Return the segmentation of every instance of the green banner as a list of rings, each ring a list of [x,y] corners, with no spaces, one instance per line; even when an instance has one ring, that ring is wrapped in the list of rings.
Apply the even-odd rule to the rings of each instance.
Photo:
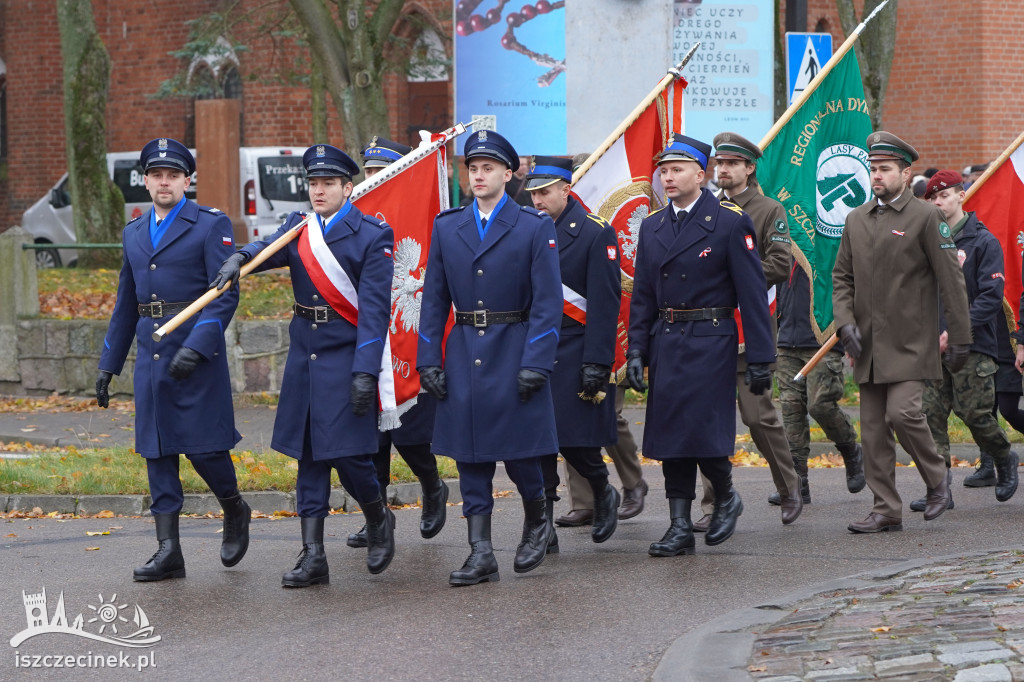
[[[764,150],[764,155],[759,164],[758,175],[765,194],[780,201],[787,211],[794,256],[812,280],[812,327],[822,343],[834,330],[832,307],[832,271],[848,212],[872,198],[866,140],[872,131],[871,122],[855,51],[851,49]]]

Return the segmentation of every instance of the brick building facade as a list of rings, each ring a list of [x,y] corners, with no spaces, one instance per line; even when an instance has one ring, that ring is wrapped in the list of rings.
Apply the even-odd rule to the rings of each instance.
[[[929,166],[957,168],[994,159],[1024,128],[1024,80],[1016,77],[1017,65],[1024,63],[1024,5],[1020,0],[976,0],[970,3],[899,0],[896,54],[883,110],[883,127],[911,141],[921,153],[920,171]],[[22,212],[48,190],[65,170],[64,121],[59,33],[54,0],[0,0],[0,209],[0,231],[19,221]],[[222,7],[221,0],[198,0],[173,6],[181,18],[173,22],[147,4],[123,0],[93,0],[96,23],[112,60],[107,122],[108,151],[137,150],[150,138],[161,133],[189,142],[192,131],[193,100],[149,98],[183,63],[167,53],[182,47],[189,33],[185,21]],[[310,62],[291,39],[237,35],[250,48],[238,56],[243,145],[307,145],[311,136],[310,94],[307,86],[280,82],[280,74],[301,69]],[[451,82],[412,82],[400,73],[385,76],[386,96],[391,113],[391,138],[410,142],[419,127],[439,128],[451,123]],[[415,38],[424,26],[438,35],[448,56],[451,52],[451,0],[409,0],[404,10],[418,20],[403,19],[395,31],[404,38]],[[800,0],[807,9],[806,30],[831,30],[837,47],[844,40],[834,0]],[[329,126],[331,140],[341,144],[341,127],[332,110]],[[243,9],[257,0],[243,0]],[[863,0],[854,0],[859,13]]]

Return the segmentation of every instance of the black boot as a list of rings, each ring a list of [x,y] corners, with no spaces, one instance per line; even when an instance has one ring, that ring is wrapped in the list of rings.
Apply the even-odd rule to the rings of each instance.
[[[594,519],[591,534],[593,542],[602,543],[609,539],[617,528],[618,514],[618,509],[621,499],[619,492],[605,480],[603,491],[594,491]]]
[[[663,557],[693,554],[695,550],[695,542],[691,517],[691,510],[692,500],[681,498],[669,498],[671,524],[661,540],[650,545],[649,554],[656,557]]]
[[[384,502],[382,498],[378,498],[372,502],[362,506],[366,522],[368,548],[367,561],[368,570],[372,574],[378,574],[385,570],[392,561],[395,551],[394,531],[395,519],[393,513]]]
[[[222,545],[220,554],[222,563],[226,568],[238,564],[245,555],[249,544],[249,528],[251,517],[251,509],[238,492],[234,496],[227,498],[218,498],[224,513]]]
[[[367,547],[366,525],[365,524],[355,533],[350,533],[346,541],[347,546],[354,548],[360,548]]]
[[[911,502],[909,506],[911,511],[920,512],[924,512],[927,505],[927,497],[922,497]],[[952,496],[952,474],[951,469],[947,469],[947,481],[949,489],[949,500],[947,509],[954,509],[955,505]]]
[[[177,512],[170,514],[153,514],[159,546],[158,550],[145,565],[133,570],[133,580],[142,582],[151,581],[158,581],[174,578],[184,578],[186,574],[184,561],[179,542],[179,514]]]
[[[525,573],[533,570],[543,563],[551,534],[551,520],[547,517],[545,499],[523,502],[524,512],[524,524],[521,542],[518,546],[514,561],[514,571],[518,573]]]
[[[997,480],[995,493],[997,501],[1004,502],[1010,499],[1016,492],[1018,485],[1018,474],[1019,456],[1012,450],[1008,457],[1001,461],[995,461]]]
[[[317,584],[329,584],[329,569],[326,558],[323,541],[324,525],[325,520],[321,518],[314,518],[302,517],[300,519],[303,548],[293,569],[282,576],[282,587],[306,587]]]
[[[993,456],[981,451],[976,471],[965,479],[963,485],[966,487],[991,487],[996,485],[997,480]]]
[[[553,523],[550,530],[550,540],[546,552],[548,554],[557,554],[560,552],[559,548],[558,539]],[[553,513],[554,500],[546,497],[545,504],[545,508],[549,521],[554,518]]]
[[[443,528],[446,522],[446,505],[449,494],[448,485],[441,479],[436,469],[431,474],[422,476],[420,480],[422,492],[422,507],[420,525],[420,533],[423,538],[428,539],[435,537]]]
[[[855,442],[846,444],[837,444],[837,448],[842,456],[844,461],[848,491],[851,493],[859,493],[865,486],[866,482],[863,465],[863,453],[861,445]]]
[[[800,479],[800,492],[803,504],[811,504],[808,475],[808,465],[806,460],[800,461],[794,459],[794,468]],[[781,504],[781,496],[780,501]]]
[[[710,526],[705,536],[706,545],[712,546],[722,543],[734,533],[737,521],[743,510],[743,505],[739,493],[731,487],[730,494],[723,499],[716,495]]]
[[[452,572],[449,581],[450,585],[455,586],[473,585],[483,582],[499,580],[498,565],[494,555],[491,539],[491,514],[467,516],[468,535],[471,551],[462,568]]]

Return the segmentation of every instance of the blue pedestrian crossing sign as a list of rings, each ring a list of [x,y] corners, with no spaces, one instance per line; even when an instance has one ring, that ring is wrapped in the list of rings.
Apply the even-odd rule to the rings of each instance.
[[[786,32],[787,84],[788,100],[789,104],[804,91],[813,79],[832,56],[832,36],[828,33],[800,33]]]

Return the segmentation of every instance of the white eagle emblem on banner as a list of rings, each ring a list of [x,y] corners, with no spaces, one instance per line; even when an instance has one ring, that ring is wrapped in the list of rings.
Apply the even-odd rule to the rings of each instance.
[[[392,312],[390,331],[393,335],[398,332],[398,318],[401,314],[403,330],[407,332],[411,329],[418,334],[424,274],[423,269],[419,266],[422,248],[416,240],[410,237],[405,237],[398,242],[394,251],[394,275],[391,294]]]

